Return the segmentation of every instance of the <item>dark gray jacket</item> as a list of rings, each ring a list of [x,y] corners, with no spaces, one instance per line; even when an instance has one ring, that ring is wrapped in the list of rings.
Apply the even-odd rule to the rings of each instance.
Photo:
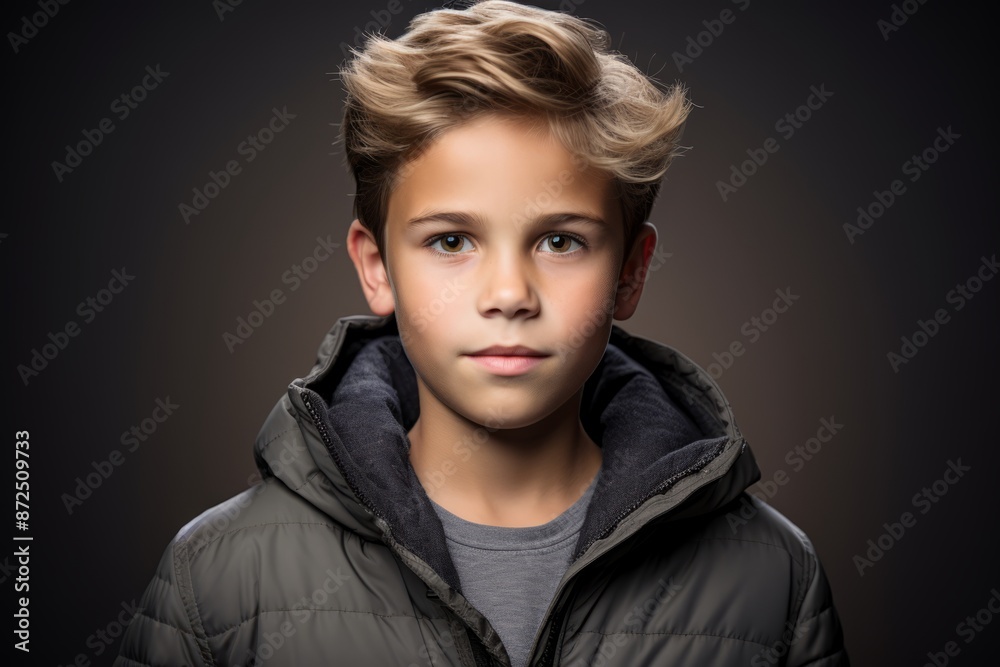
[[[419,416],[415,374],[401,346],[394,315],[342,317],[325,337],[310,375],[292,382],[263,425],[253,450],[263,481],[190,521],[169,544],[123,638],[116,665],[156,667],[172,665],[391,665],[402,667],[509,665],[505,649],[489,621],[465,599],[435,511],[408,461],[406,433]],[[573,557],[537,633],[530,666],[764,665],[848,666],[841,627],[823,568],[807,535],[777,511],[744,492],[761,474],[726,400],[709,374],[669,346],[631,335],[615,325],[604,359],[586,383],[581,412],[582,425],[603,450],[603,467]],[[489,436],[486,424],[482,434],[454,447],[456,457],[464,460]]]

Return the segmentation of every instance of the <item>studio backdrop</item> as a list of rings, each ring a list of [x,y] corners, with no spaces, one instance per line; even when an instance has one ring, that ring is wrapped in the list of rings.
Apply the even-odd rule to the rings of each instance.
[[[663,85],[682,81],[694,104],[681,144],[688,148],[670,167],[650,219],[660,233],[641,302],[624,330],[673,345],[710,372],[724,391],[761,467],[762,479],[751,489],[809,534],[827,572],[854,665],[986,665],[1000,652],[1000,552],[997,539],[998,304],[1000,295],[996,204],[995,24],[974,5],[931,1],[849,3],[561,0],[533,3],[599,21],[617,49]],[[22,0],[5,5],[6,210],[0,230],[9,519],[0,564],[8,643],[25,642],[17,664],[109,665],[166,544],[191,518],[257,483],[252,447],[261,423],[291,381],[308,373],[321,339],[340,316],[370,314],[345,245],[354,190],[337,137],[345,93],[336,75],[346,56],[372,33],[400,36],[413,16],[436,6],[416,0],[367,0],[361,3],[212,0],[167,3]]]

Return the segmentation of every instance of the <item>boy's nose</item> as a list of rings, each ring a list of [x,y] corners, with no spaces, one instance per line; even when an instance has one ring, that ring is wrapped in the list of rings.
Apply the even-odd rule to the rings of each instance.
[[[539,301],[533,277],[513,253],[502,253],[484,260],[481,268],[483,272],[480,292],[478,296],[478,311],[484,316],[492,316],[498,313],[508,318],[517,316],[528,317],[534,316],[538,311]]]

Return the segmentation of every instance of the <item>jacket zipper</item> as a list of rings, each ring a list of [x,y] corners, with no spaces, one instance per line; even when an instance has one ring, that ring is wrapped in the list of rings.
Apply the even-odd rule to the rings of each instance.
[[[595,542],[609,534],[619,525],[622,520],[633,512],[650,498],[661,493],[684,477],[701,468],[718,456],[720,452],[716,449],[702,457],[688,467],[660,483],[648,494],[640,500],[634,503],[617,517],[615,521],[603,532],[589,541],[580,552],[584,553]],[[551,628],[546,639],[546,646],[537,667],[552,667],[554,659],[555,645],[562,629],[561,624],[564,609],[562,605],[558,603],[553,610]],[[568,586],[590,563],[586,563],[573,576],[557,589],[554,599],[557,599]],[[720,448],[726,445],[722,442]]]
[[[553,613],[552,620],[552,626],[546,641],[546,646],[539,664],[542,666],[551,665],[554,660],[554,650],[558,635],[561,633],[561,626],[563,609],[561,607]]]
[[[702,468],[719,455],[721,449],[725,447],[725,441],[714,450],[708,453],[696,461],[684,470],[679,472],[658,484],[651,492],[631,505],[623,512],[600,534],[594,537],[580,550],[581,555],[595,542],[611,533],[619,525],[621,521],[633,512],[640,506],[654,496],[662,493],[679,480]]]
[[[330,447],[330,441],[329,434],[313,403],[313,397],[316,393],[301,387],[299,393],[324,443],[334,459],[339,469],[343,470],[344,468],[337,452],[336,447]],[[352,490],[363,503],[366,508],[385,523],[388,524],[387,518],[377,511],[367,497],[357,489],[352,487]]]
[[[318,408],[314,404],[315,393],[300,387],[299,393],[321,438],[334,459],[338,467],[343,470],[342,462],[337,455],[335,447],[330,447],[329,434],[318,412]],[[368,498],[357,489],[351,487],[353,491],[371,513],[381,519],[385,525],[389,525],[385,516],[375,510]],[[440,600],[440,596],[429,587],[426,592],[428,597]],[[491,664],[479,665],[477,660],[475,667],[491,667],[493,662],[491,657]],[[469,642],[480,642],[477,636],[469,637]],[[468,635],[472,628],[459,619],[465,627]],[[484,646],[482,653],[489,653]],[[475,660],[475,652],[473,654]]]
[[[470,649],[472,656],[473,663],[469,667],[497,667],[497,663],[489,653],[485,646],[478,638],[469,626],[463,623],[461,619],[455,616],[456,623],[463,625],[466,636],[470,644]],[[429,587],[426,591],[426,597],[433,600],[440,602],[440,595]]]

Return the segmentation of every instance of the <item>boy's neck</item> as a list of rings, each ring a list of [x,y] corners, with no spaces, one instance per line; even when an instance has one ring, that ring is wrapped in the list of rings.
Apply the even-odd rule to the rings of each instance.
[[[471,422],[438,402],[420,386],[421,415],[408,433],[410,443],[409,458],[419,480],[430,498],[448,511],[468,521],[495,526],[517,527],[541,525],[559,516],[582,496],[601,468],[602,450],[585,432],[579,418],[579,407],[582,390],[546,418],[530,426],[512,429],[490,428]]]

